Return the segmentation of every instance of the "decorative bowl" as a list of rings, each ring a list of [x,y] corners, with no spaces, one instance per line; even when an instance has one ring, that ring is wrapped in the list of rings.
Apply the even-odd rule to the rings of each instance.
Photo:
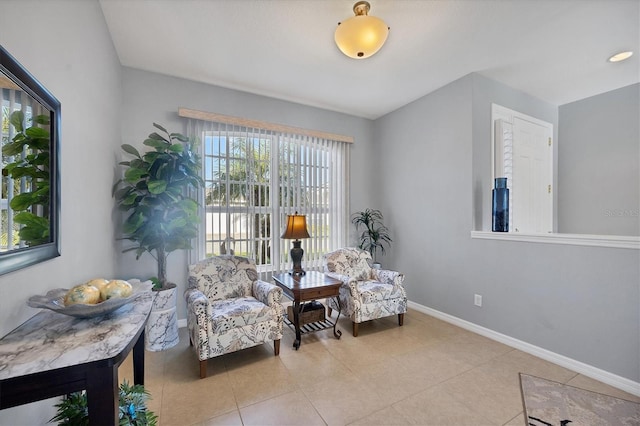
[[[124,298],[112,298],[94,305],[86,304],[78,304],[67,306],[64,305],[64,297],[70,289],[59,288],[48,291],[46,295],[36,295],[29,298],[26,305],[35,308],[45,308],[63,314],[79,318],[92,318],[108,314],[133,301],[144,292],[150,291],[153,285],[151,281],[140,282],[139,280],[128,280],[133,289],[131,296]]]

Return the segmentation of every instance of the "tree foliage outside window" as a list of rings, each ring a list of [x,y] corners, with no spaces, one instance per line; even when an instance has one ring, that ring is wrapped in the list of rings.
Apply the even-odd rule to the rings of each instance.
[[[274,219],[278,217],[281,221],[296,210],[313,210],[318,221],[317,237],[326,235],[320,228],[326,229],[328,221],[326,204],[328,184],[319,182],[328,179],[329,160],[326,152],[293,143],[283,143],[275,135],[255,134],[234,135],[226,132],[224,135],[204,135],[205,201],[207,215],[206,256],[230,253],[254,258],[258,265],[276,265],[285,261],[290,250],[280,250],[282,258],[272,259],[274,244],[280,244],[280,230],[273,230]],[[310,164],[311,151],[318,158],[325,155],[324,164]],[[315,222],[309,219],[310,232],[315,233]],[[315,179],[315,185],[310,184]]]
[[[252,253],[258,253],[261,263],[270,263],[269,239],[270,235],[270,215],[265,211],[270,205],[270,145],[268,140],[259,138],[251,139],[244,137],[237,137],[229,139],[218,140],[217,151],[208,156],[212,161],[213,167],[206,190],[205,199],[206,206],[219,210],[224,206],[228,212],[238,208],[243,209],[249,206],[256,208],[256,212],[249,215],[247,225],[253,229],[255,234],[248,243],[253,244]],[[220,252],[236,254],[236,238],[228,232],[224,240],[220,242]],[[248,244],[239,244],[245,249],[239,249],[237,254],[248,256]],[[236,218],[242,218],[240,213]],[[229,223],[227,227],[234,226]],[[224,145],[222,150],[220,144]]]

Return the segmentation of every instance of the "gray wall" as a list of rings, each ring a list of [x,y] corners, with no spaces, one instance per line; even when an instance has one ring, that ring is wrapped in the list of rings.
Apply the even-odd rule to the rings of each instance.
[[[495,91],[487,89],[498,84],[473,73],[375,121],[375,147],[377,156],[384,159],[383,175],[378,182],[376,200],[387,218],[395,242],[382,262],[385,266],[405,272],[408,297],[412,301],[635,381],[640,381],[640,345],[638,329],[640,322],[640,272],[638,251],[634,250],[470,239],[476,216],[473,200],[477,183],[490,180],[487,149],[489,142],[487,109],[492,101],[516,109],[520,105],[505,103],[505,94],[511,90],[504,86]],[[473,306],[474,293],[483,294],[483,308]],[[527,95],[511,92],[513,100]],[[526,114],[535,115],[533,110],[521,110]],[[552,122],[553,117],[541,117]]]
[[[134,69],[123,68],[122,140],[141,149],[143,140],[153,130],[152,123],[156,122],[175,132],[186,132],[186,120],[177,116],[177,109],[181,107],[270,122],[352,136],[356,139],[350,150],[351,170],[350,187],[357,189],[350,192],[351,211],[370,205],[369,193],[370,181],[374,170],[371,146],[372,124],[369,120],[265,97]],[[178,284],[178,318],[186,318],[185,303],[182,297],[186,282],[188,261],[186,252],[174,252],[169,256],[167,269],[168,279]],[[146,253],[138,262],[132,252],[119,255],[118,261],[120,276],[145,278],[156,275],[156,261]]]
[[[558,191],[560,195],[558,209],[558,231],[563,233],[625,235],[640,236],[640,83],[623,88],[564,105],[559,108],[559,114]]]
[[[0,335],[4,335],[38,311],[25,305],[28,297],[54,288],[71,286],[97,276],[113,277],[116,271],[111,189],[114,172],[113,167],[114,147],[119,145],[120,132],[121,68],[110,38],[99,4],[94,1],[4,1],[0,2],[0,43],[47,88],[58,98],[62,106],[61,147],[61,257],[15,272],[0,276]],[[54,414],[53,401],[45,401],[0,411],[0,425],[23,425],[45,424]]]

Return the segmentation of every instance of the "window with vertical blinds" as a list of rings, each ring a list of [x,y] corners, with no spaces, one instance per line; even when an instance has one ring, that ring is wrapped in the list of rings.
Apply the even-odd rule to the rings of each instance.
[[[194,260],[225,253],[249,257],[255,260],[262,279],[270,279],[270,274],[285,271],[291,268],[289,256],[292,241],[280,239],[288,215],[296,212],[306,216],[310,238],[302,241],[304,251],[303,266],[306,270],[322,270],[322,254],[345,245],[348,231],[348,181],[349,143],[308,134],[296,133],[260,122],[221,122],[190,118],[188,122],[188,135],[200,141],[205,189],[201,195],[202,223],[200,238]]]

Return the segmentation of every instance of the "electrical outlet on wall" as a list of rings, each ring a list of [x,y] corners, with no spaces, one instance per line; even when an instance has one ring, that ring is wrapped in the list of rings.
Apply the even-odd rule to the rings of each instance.
[[[480,307],[482,306],[482,295],[476,294],[474,296],[474,305]]]

